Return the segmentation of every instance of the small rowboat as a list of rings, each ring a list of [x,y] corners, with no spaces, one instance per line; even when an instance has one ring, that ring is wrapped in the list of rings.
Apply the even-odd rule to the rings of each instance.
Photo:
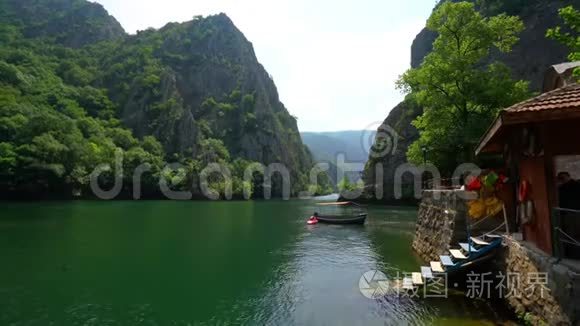
[[[342,213],[342,208],[348,208],[345,214],[337,214],[336,209],[330,213],[322,214],[315,213],[307,222],[310,225],[318,223],[334,224],[347,225],[361,225],[365,223],[367,217],[367,213],[363,211],[362,206],[352,202],[339,202],[335,203],[320,203],[316,205],[333,208],[339,208]]]
[[[318,215],[317,219],[319,223],[336,224],[360,224],[360,225],[364,224],[367,217],[367,214],[360,214],[360,215],[352,217],[334,216],[326,216]]]
[[[318,220],[316,217],[312,216],[307,222],[308,225],[314,225],[320,222]]]

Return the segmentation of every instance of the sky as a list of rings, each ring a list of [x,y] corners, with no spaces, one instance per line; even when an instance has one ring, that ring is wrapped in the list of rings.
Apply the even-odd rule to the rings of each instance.
[[[194,16],[226,13],[253,44],[258,59],[274,79],[282,101],[292,115],[297,117],[300,131],[376,130],[387,116],[390,110],[405,97],[394,86],[398,76],[410,67],[410,54],[412,41],[424,26],[435,4],[435,0],[233,0],[97,0],[120,22],[129,34],[151,27],[159,28],[170,22],[181,22],[191,20]]]

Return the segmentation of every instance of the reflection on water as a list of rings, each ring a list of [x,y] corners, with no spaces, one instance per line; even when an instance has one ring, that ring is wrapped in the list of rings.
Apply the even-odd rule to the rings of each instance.
[[[359,293],[358,280],[368,270],[380,270],[391,276],[401,272],[417,271],[422,262],[411,252],[410,244],[414,227],[415,211],[411,209],[370,208],[366,226],[305,225],[305,221],[314,209],[312,201],[269,202],[184,202],[143,202],[2,203],[4,213],[0,218],[0,253],[7,265],[0,269],[0,325],[192,325],[241,324],[312,325],[489,324],[500,318],[488,302],[466,300],[461,292],[445,300],[427,300],[387,297],[382,300],[369,300]]]

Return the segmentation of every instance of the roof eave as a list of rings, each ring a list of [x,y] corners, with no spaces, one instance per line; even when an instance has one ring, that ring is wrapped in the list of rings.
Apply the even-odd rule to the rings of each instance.
[[[499,131],[503,126],[503,112],[498,115],[498,116],[494,122],[487,131],[480,141],[478,147],[477,147],[475,152],[476,156],[480,155],[481,153],[488,152],[487,148],[490,144],[491,140],[496,136]]]

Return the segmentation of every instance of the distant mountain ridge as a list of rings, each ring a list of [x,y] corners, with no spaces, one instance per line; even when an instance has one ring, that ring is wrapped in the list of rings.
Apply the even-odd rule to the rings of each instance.
[[[359,163],[363,165],[368,161],[370,147],[377,132],[369,130],[353,130],[349,131],[319,132],[301,132],[302,139],[305,144],[310,150],[316,162],[327,162],[331,163],[330,177],[335,183],[341,180],[336,180],[337,168],[336,169],[338,155],[344,154],[346,163]],[[361,177],[362,170],[346,174],[351,182],[357,182]]]
[[[369,150],[376,131],[366,130],[351,130],[347,131],[317,132],[301,132],[302,140],[309,148],[313,153],[314,159],[319,160],[326,160],[336,158],[336,155],[341,153],[345,154],[348,161],[360,162],[365,163],[368,159]]]

